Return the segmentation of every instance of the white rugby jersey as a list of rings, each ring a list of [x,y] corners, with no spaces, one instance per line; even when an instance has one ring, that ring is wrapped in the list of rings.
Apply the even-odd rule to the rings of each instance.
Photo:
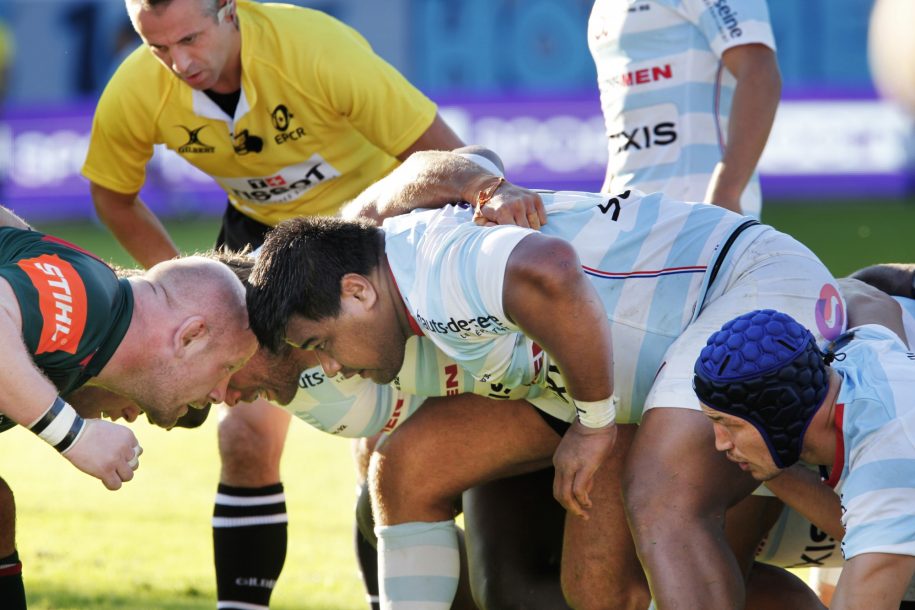
[[[541,233],[563,238],[574,246],[584,269],[602,299],[614,336],[614,391],[620,398],[617,421],[624,424],[639,420],[645,398],[668,346],[688,325],[707,288],[707,272],[723,242],[746,218],[716,206],[676,202],[658,193],[649,195],[633,190],[616,196],[574,192],[541,193],[549,218]],[[478,227],[470,221],[473,212],[468,206],[449,206],[440,210],[420,211],[384,221],[387,257],[399,290],[418,330],[480,381],[513,387],[540,385],[555,399],[551,408],[543,405],[543,396],[530,401],[555,416],[570,422],[575,416],[560,372],[546,360],[545,354],[508,319],[502,307],[502,289],[507,261],[513,249],[531,230],[513,226]]]
[[[596,0],[588,24],[588,44],[595,62],[608,141],[610,192],[618,192],[634,187],[646,192],[661,191],[680,201],[703,201],[713,169],[723,156],[735,80],[720,61],[724,51],[735,46],[757,43],[776,49],[765,0]],[[761,200],[758,179],[755,173],[740,199],[743,213],[759,218]]]
[[[842,523],[847,531],[841,547],[846,560],[866,552],[880,552],[915,556],[915,519],[911,513],[915,501],[915,355],[888,329],[873,324],[856,328],[854,340],[837,352],[845,354],[844,359],[835,361],[832,366],[843,380],[836,402],[836,426],[842,434],[828,483],[839,493],[843,509]]]
[[[328,379],[319,365],[300,373],[299,390],[291,403],[284,408],[297,417],[321,431],[336,435],[354,438],[371,436],[380,432],[389,433],[402,423],[419,408],[427,397],[445,396],[472,393],[494,399],[519,399],[537,396],[542,392],[538,387],[521,387],[509,388],[501,384],[478,382],[470,373],[440,352],[430,340],[422,337],[410,337],[407,342],[403,367],[392,385],[380,385],[358,376],[347,379],[340,375]]]

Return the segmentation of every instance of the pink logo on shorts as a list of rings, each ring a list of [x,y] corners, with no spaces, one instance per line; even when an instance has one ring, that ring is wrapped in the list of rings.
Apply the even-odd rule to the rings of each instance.
[[[818,331],[826,340],[832,340],[839,336],[844,329],[846,324],[844,306],[842,299],[835,285],[826,283],[822,288],[817,302],[815,315]]]

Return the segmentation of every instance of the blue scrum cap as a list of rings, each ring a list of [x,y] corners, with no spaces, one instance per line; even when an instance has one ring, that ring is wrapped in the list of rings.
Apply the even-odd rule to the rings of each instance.
[[[829,381],[827,366],[812,334],[804,327],[787,314],[768,309],[751,311],[732,320],[710,336],[694,367],[694,390],[701,401],[709,407],[748,421],[760,432],[777,466],[784,469],[799,460],[804,435],[811,419],[823,402],[827,393]]]

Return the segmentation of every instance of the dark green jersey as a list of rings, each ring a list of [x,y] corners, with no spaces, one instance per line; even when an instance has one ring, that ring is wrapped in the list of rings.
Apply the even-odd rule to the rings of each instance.
[[[4,227],[0,231],[0,276],[10,284],[16,296],[21,314],[24,342],[36,365],[54,383],[61,395],[65,395],[80,387],[104,367],[122,340],[128,328],[133,313],[133,295],[131,287],[126,280],[120,280],[109,266],[93,255],[60,239],[37,232]],[[12,426],[0,415],[0,430]]]

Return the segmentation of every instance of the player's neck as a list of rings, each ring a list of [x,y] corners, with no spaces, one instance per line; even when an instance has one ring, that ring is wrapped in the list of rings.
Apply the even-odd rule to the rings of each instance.
[[[406,304],[400,292],[383,249],[379,255],[379,263],[374,272],[373,279],[379,291],[379,298],[383,303],[385,308],[390,310],[396,318],[398,326],[404,337],[408,337],[414,334],[410,321],[412,319],[407,309]]]
[[[171,333],[162,332],[173,322],[160,314],[169,310],[164,292],[155,284],[141,277],[128,278],[133,294],[134,305],[129,326],[120,344],[97,377],[100,384],[118,392],[118,379],[149,362],[150,355],[164,349],[160,342]]]
[[[828,390],[822,405],[812,419],[804,436],[803,447],[800,458],[808,463],[820,465],[831,465],[834,461],[837,442],[837,432],[836,424],[837,410],[837,399],[842,381],[840,376],[831,368],[826,368],[830,377]],[[842,433],[839,428],[838,433]]]

